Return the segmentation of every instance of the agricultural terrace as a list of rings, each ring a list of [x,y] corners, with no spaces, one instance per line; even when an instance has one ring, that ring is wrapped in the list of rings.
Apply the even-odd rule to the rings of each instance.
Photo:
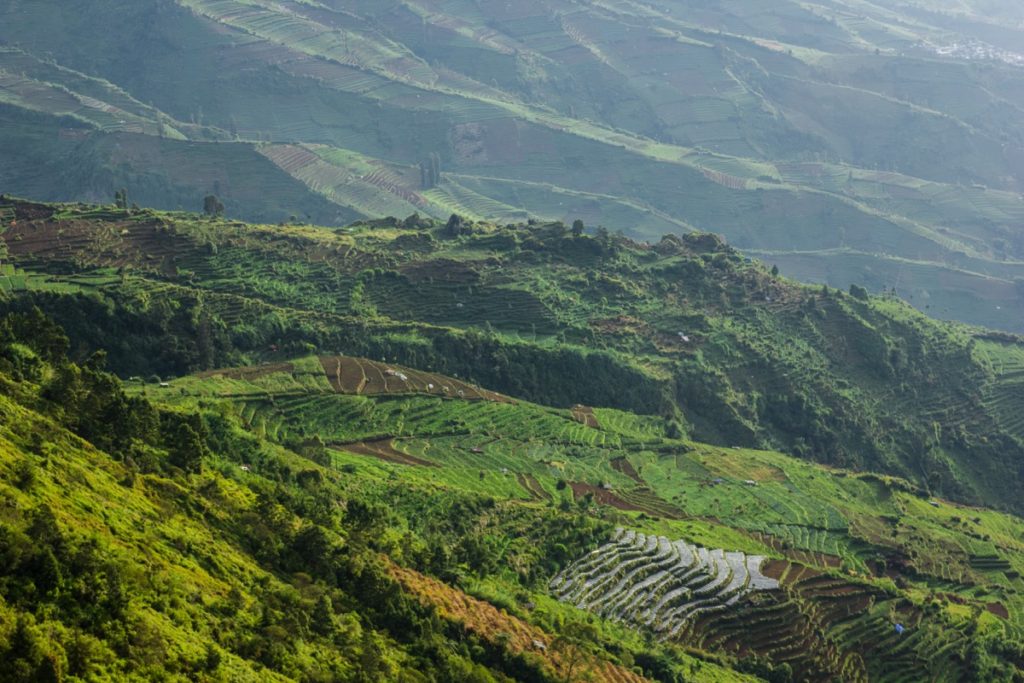
[[[720,447],[666,438],[652,420],[608,409],[546,408],[528,402],[451,396],[435,388],[455,385],[455,380],[398,366],[340,357],[310,357],[284,364],[212,372],[171,382],[169,388],[135,388],[181,406],[219,396],[231,402],[243,425],[253,433],[306,453],[314,442],[322,444],[318,462],[380,486],[397,479],[440,496],[472,495],[520,506],[589,511],[615,521],[622,527],[613,540],[584,558],[567,558],[562,572],[550,580],[553,594],[575,606],[674,642],[698,643],[710,651],[757,654],[811,680],[910,680],[924,670],[937,680],[959,681],[965,666],[955,656],[975,629],[1016,630],[1023,609],[1024,524],[1009,516],[934,499],[904,480],[822,467],[765,451]],[[369,366],[382,374],[373,378],[390,391],[370,393],[363,383]],[[881,665],[872,654],[884,651],[899,653]],[[908,629],[904,638],[894,635],[896,622]],[[500,580],[486,594],[507,590]]]
[[[14,270],[4,286],[16,289],[84,290],[114,303],[102,314],[133,340],[110,350],[124,375],[181,375],[210,368],[281,362],[304,354],[388,359],[381,366],[346,363],[326,372],[342,390],[366,394],[415,392],[476,396],[476,385],[559,408],[576,405],[596,408],[597,435],[612,434],[597,413],[606,407],[650,415],[676,415],[674,433],[705,442],[787,452],[834,466],[888,472],[948,498],[1018,506],[1016,455],[1020,449],[1013,368],[1020,341],[1010,336],[997,343],[970,327],[935,322],[897,300],[800,286],[774,275],[766,265],[746,260],[713,235],[683,235],[648,246],[604,233],[574,237],[563,223],[503,226],[469,222],[454,231],[421,216],[365,222],[334,231],[306,226],[259,226],[179,214],[5,201],[3,238]],[[138,332],[138,318],[156,319],[142,327],[162,330],[202,326],[182,332],[184,348],[205,336],[203,348],[173,356],[159,370],[146,367],[171,355],[165,346]],[[71,316],[58,296],[32,299],[73,327],[96,330]],[[421,375],[420,367],[454,378],[446,384]],[[828,523],[819,552],[835,553]],[[189,314],[173,312],[181,299],[192,302]],[[408,379],[386,374],[392,361]],[[577,409],[576,420],[589,424],[585,409]]]

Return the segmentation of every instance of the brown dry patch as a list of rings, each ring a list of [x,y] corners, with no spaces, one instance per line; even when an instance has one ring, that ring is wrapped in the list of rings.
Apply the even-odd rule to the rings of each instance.
[[[783,470],[772,465],[756,461],[740,452],[729,450],[705,458],[703,462],[708,469],[719,475],[727,476],[742,480],[752,480],[756,482],[786,482],[787,478]]]
[[[529,474],[517,473],[517,480],[520,485],[529,492],[532,498],[539,501],[547,501],[551,500],[551,496],[540,484],[533,476]]]
[[[393,439],[386,439],[378,441],[349,443],[345,444],[331,444],[332,447],[394,463],[413,466],[440,467],[437,464],[402,452],[394,448]]]
[[[603,334],[612,335],[629,335],[645,333],[648,327],[646,323],[634,317],[625,315],[621,315],[613,318],[595,319],[589,321],[589,325],[596,331]]]
[[[624,456],[611,460],[610,464],[613,469],[625,475],[640,484],[644,485],[645,483],[631,463]]]
[[[16,220],[45,220],[51,218],[56,211],[49,206],[27,202],[15,202],[13,204]]]
[[[600,425],[593,411],[593,408],[581,405],[575,405],[570,409],[573,418],[578,422],[592,428],[599,429]]]
[[[601,504],[607,505],[625,511],[645,511],[645,509],[624,500],[610,491],[599,487],[584,483],[576,482],[569,482],[575,498],[579,499],[588,493],[592,493],[595,501]]]
[[[1007,608],[1002,604],[998,602],[991,602],[985,606],[987,611],[999,617],[1004,620],[1008,620],[1010,616]]]
[[[774,559],[767,559],[762,564],[760,568],[761,573],[767,577],[781,582],[784,576],[786,576],[793,564],[786,560]]]
[[[390,569],[391,575],[404,589],[418,598],[422,603],[434,607],[442,618],[461,623],[464,628],[493,644],[497,644],[500,634],[507,634],[506,647],[514,654],[530,653],[538,657],[545,669],[561,677],[566,667],[562,654],[552,647],[553,638],[542,630],[498,609],[489,603],[472,597],[448,585],[420,573],[391,564]],[[649,680],[626,669],[594,657],[589,658],[577,668],[580,680],[591,680],[601,683],[642,683]],[[543,644],[543,648],[536,647],[535,642]]]
[[[514,400],[506,396],[474,386],[462,381],[439,374],[414,370],[393,364],[352,357],[319,357],[320,362],[333,389],[339,393],[363,395],[402,394],[412,394],[417,393],[471,401],[488,401],[515,404]]]
[[[75,264],[76,271],[86,267],[118,267],[130,265],[165,274],[172,277],[177,275],[175,259],[195,249],[195,244],[167,229],[159,218],[140,222],[133,219],[122,219],[119,212],[106,218],[81,218],[54,220],[51,208],[15,205],[15,213],[27,216],[13,222],[2,238],[6,243],[12,256],[36,260]]]

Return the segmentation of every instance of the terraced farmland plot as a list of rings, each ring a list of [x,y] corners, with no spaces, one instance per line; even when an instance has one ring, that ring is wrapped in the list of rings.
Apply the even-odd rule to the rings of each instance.
[[[765,576],[759,571],[765,557],[696,547],[687,543],[619,528],[613,540],[572,564],[552,580],[549,587],[559,599],[608,618],[650,628],[667,638],[676,636],[687,621],[699,615],[728,610],[753,591],[771,591],[779,588],[779,582]]]
[[[508,403],[514,403],[511,399],[456,379],[432,373],[423,372],[371,360],[348,357],[324,357],[319,360],[333,389],[340,393],[366,395],[420,393],[449,398],[476,401],[481,400]]]
[[[985,394],[985,402],[1003,428],[1019,437],[1024,438],[1024,351],[1019,346],[979,340],[977,351],[991,363],[996,379],[987,387]]]

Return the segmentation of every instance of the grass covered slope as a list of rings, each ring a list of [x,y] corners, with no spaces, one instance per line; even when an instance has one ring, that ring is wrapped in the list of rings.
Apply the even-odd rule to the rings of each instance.
[[[775,452],[700,443],[660,416],[578,404],[559,408],[489,391],[470,381],[383,360],[331,355],[290,356],[272,363],[211,370],[166,381],[133,379],[124,384],[102,368],[118,360],[100,350],[73,364],[65,354],[91,335],[73,341],[35,307],[0,317],[0,489],[5,499],[0,527],[0,680],[563,681],[901,681],[926,676],[937,681],[1014,681],[1024,666],[1024,550],[1020,517],[937,498],[903,478],[825,467]],[[52,291],[39,301],[89,314],[85,296]],[[89,275],[37,277],[41,288],[58,288],[68,276],[90,289]],[[202,328],[217,324],[184,300],[176,301]],[[163,344],[178,345],[172,320]],[[21,293],[12,308],[32,302]]]
[[[780,450],[832,465],[878,470],[902,476],[934,492],[991,505],[1016,507],[1020,476],[1021,434],[1014,382],[1019,338],[929,319],[898,300],[796,285],[743,258],[712,235],[670,236],[651,247],[606,234],[574,236],[563,224],[500,226],[480,223],[446,226],[418,217],[359,224],[345,230],[260,226],[174,214],[8,202],[0,209],[10,264],[4,282],[15,306],[36,303],[61,320],[85,350],[106,347],[121,376],[171,375],[312,353],[357,355],[456,376],[512,396],[562,408],[578,405],[617,408],[659,417],[663,429],[713,443]]]
[[[208,192],[221,195],[232,217],[275,222],[293,216],[339,225],[356,216],[406,215],[414,210],[441,219],[452,213],[494,221],[581,219],[648,240],[690,229],[723,232],[739,248],[776,254],[790,276],[846,288],[852,281],[878,291],[894,288],[920,308],[975,324],[1020,331],[1024,248],[1017,227],[1024,212],[1020,191],[1024,152],[1019,29],[973,6],[905,3],[885,6],[839,0],[826,6],[786,0],[768,8],[753,0],[722,6],[688,0],[601,3],[438,0],[321,3],[224,0],[61,2],[46,0],[0,12],[0,100],[6,120],[0,142],[19,171],[0,178],[3,190],[41,199],[98,200],[125,186],[142,203],[167,209],[197,207]]]
[[[326,461],[307,450],[302,455],[244,430],[229,404],[172,407],[125,395],[116,379],[100,370],[101,354],[80,367],[65,361],[66,337],[40,315],[5,316],[0,323],[0,486],[4,502],[0,530],[0,680],[13,682],[74,680],[333,681],[562,681],[571,666],[588,680],[637,682],[649,679],[625,666],[600,643],[561,641],[563,620],[532,623],[422,574],[423,569],[448,576],[479,555],[467,555],[473,521],[496,523],[490,533],[511,537],[526,528],[546,540],[523,549],[523,569],[550,562],[551,547],[584,548],[607,526],[601,519],[534,508],[516,510],[469,492],[451,491],[438,498],[436,489],[323,466]],[[665,670],[701,670],[700,681],[734,680],[716,661],[701,662],[679,652]],[[442,543],[441,529],[450,524],[466,526]],[[430,502],[432,514],[413,517],[412,508]]]

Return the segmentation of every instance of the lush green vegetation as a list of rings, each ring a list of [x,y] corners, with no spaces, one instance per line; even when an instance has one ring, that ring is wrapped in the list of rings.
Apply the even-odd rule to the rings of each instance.
[[[663,421],[614,410],[560,410],[508,399],[430,395],[430,389],[361,394],[331,382],[329,363],[318,358],[189,376],[166,383],[121,382],[103,370],[102,352],[77,365],[66,359],[69,337],[36,309],[0,319],[0,483],[6,503],[0,526],[0,654],[4,680],[517,680],[700,681],[769,680],[905,680],[927,671],[934,680],[1015,680],[1024,664],[1021,635],[1024,522],[1005,514],[930,499],[922,489],[900,479],[828,469],[771,452],[715,447],[665,435]],[[666,640],[582,612],[548,596],[548,581],[573,560],[610,538],[615,526],[769,558],[760,568],[782,583],[685,622]],[[896,622],[910,630],[902,639],[892,634]],[[395,376],[416,371],[393,365]]]
[[[1011,5],[924,0],[883,7],[843,0],[820,4],[742,0],[723,5],[692,0],[586,4],[541,0],[508,6],[503,0],[405,0],[275,3],[241,0],[44,0],[0,9],[0,190],[47,200],[105,200],[124,187],[131,201],[160,208],[198,210],[207,195],[217,195],[230,216],[265,222],[346,223],[356,217],[422,213],[444,221],[450,213],[499,222],[581,220],[647,240],[687,230],[722,231],[734,245],[777,262],[787,275],[846,289],[852,282],[878,292],[894,289],[920,309],[941,317],[1021,332],[1024,243],[1020,237],[1024,108],[1019,67],[1020,32]]]
[[[835,466],[882,471],[906,478],[934,493],[1019,511],[1021,428],[1018,392],[1019,339],[931,320],[894,298],[799,286],[742,257],[710,235],[667,237],[653,248],[604,233],[575,235],[562,223],[504,226],[465,222],[455,228],[419,218],[362,223],[344,230],[254,226],[195,215],[8,202],[4,242],[11,258],[6,270],[26,282],[5,305],[16,311],[39,306],[70,331],[77,359],[103,348],[120,377],[178,376],[201,370],[309,355],[350,354],[456,376],[512,396],[560,408],[582,405],[615,408],[654,417],[652,423],[634,426],[638,435],[684,435],[722,445],[779,450]]]

